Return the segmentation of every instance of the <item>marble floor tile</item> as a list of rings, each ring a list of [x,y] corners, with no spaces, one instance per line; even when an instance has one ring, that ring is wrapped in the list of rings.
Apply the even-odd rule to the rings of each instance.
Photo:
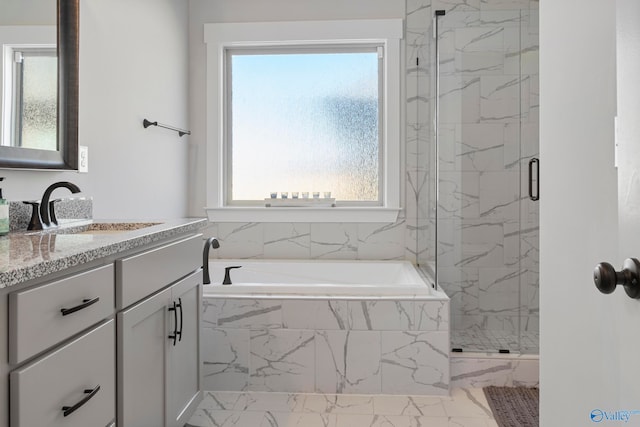
[[[438,397],[428,396],[387,395],[377,395],[373,397],[374,403],[374,413],[384,415],[422,416],[429,417],[445,417],[446,413],[442,404],[442,399]]]
[[[264,417],[263,412],[238,411],[216,410],[208,410],[199,408],[184,427],[221,427],[260,426]]]
[[[482,389],[465,389],[453,389],[450,396],[415,396],[357,395],[256,392],[206,392],[203,401],[185,427],[322,427],[497,427],[483,393]]]
[[[482,388],[472,389],[461,388],[452,390],[450,398],[443,398],[443,406],[448,416],[464,418],[466,417],[483,418],[491,418],[492,414]]]
[[[336,427],[336,416],[332,414],[304,413],[284,412],[274,412],[270,411],[265,413],[262,422],[259,426],[264,427]]]
[[[361,395],[339,394],[310,394],[306,396],[304,407],[305,412],[325,413],[346,414],[374,414],[373,400],[375,395]]]

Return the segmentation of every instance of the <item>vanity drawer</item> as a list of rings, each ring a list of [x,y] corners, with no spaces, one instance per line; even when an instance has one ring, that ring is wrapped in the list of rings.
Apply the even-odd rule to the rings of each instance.
[[[19,363],[33,356],[112,315],[114,311],[114,268],[111,264],[105,266],[27,290],[11,293],[9,297],[9,360],[11,364]]]
[[[111,320],[66,345],[10,374],[10,387],[11,391],[10,414],[11,427],[58,426],[72,427],[105,426],[115,419],[115,322]],[[77,409],[65,417],[63,407],[67,407],[67,413],[74,405]]]
[[[140,300],[191,273],[201,267],[203,244],[201,233],[160,247],[146,252],[116,261],[116,301],[119,309],[124,308]]]

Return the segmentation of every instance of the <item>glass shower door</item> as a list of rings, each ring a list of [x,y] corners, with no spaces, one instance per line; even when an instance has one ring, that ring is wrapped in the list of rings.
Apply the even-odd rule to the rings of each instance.
[[[539,150],[539,49],[538,8],[532,8],[527,14],[523,12],[521,22],[520,75],[521,73],[521,109],[522,113],[520,134],[521,204],[519,239],[520,268],[522,272],[520,286],[520,352],[534,354],[539,354],[539,201],[540,195],[538,189],[540,167]]]
[[[530,78],[521,74],[523,22],[525,13],[521,10],[469,11],[448,11],[443,15],[434,17],[437,33],[432,49],[438,60],[433,80],[434,106],[434,146],[437,174],[436,265],[438,285],[451,297],[451,348],[463,351],[520,352],[523,303],[529,300],[522,295],[521,281],[532,279],[522,264],[523,198],[529,195],[521,191],[528,185],[522,164],[527,162],[522,144],[523,120],[529,117],[529,96]]]

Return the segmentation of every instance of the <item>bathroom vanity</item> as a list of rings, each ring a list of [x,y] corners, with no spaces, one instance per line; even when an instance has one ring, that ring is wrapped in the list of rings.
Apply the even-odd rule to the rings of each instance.
[[[199,219],[183,219],[151,223],[114,223],[91,221],[77,222],[53,231],[12,233],[0,239],[0,315],[3,320],[0,330],[0,425],[14,427],[53,426],[81,426],[138,425],[171,426],[184,425],[201,399],[200,356],[200,333],[202,229],[207,221]]]

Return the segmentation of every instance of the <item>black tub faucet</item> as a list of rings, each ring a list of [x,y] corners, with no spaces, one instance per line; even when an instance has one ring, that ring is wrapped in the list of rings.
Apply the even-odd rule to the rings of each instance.
[[[232,283],[230,275],[230,270],[233,269],[237,269],[243,267],[241,266],[227,266],[229,267],[225,267],[225,274],[224,279],[222,283],[224,285],[231,285]]]
[[[58,188],[65,188],[69,189],[73,194],[78,193],[81,191],[79,187],[72,183],[63,181],[64,182],[57,182],[49,186],[45,191],[41,200],[40,207],[39,206],[40,214],[40,218],[42,222],[43,227],[56,226],[58,223],[52,223],[50,215],[50,212],[53,212],[53,204],[50,205],[50,197],[53,191]],[[55,217],[55,214],[52,216]]]
[[[220,247],[219,241],[214,237],[210,237],[206,242],[203,249],[203,284],[209,284],[211,283],[209,271],[209,251],[211,246],[215,249]]]

